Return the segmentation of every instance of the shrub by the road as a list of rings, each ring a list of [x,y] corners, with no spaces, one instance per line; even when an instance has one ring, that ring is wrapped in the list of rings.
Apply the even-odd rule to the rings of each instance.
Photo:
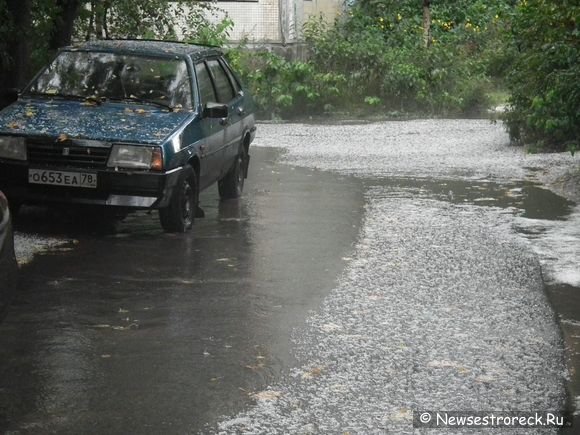
[[[578,26],[580,18],[580,5],[577,1],[559,0],[527,0],[519,3],[513,20],[514,50],[517,58],[512,71],[508,76],[508,83],[511,94],[509,111],[505,116],[510,135],[514,141],[531,144],[538,148],[565,149],[574,152],[580,149],[580,30]]]

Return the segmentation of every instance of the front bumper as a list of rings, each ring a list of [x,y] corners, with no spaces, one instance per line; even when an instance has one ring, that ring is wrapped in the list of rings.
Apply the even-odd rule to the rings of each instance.
[[[27,162],[12,162],[0,161],[0,187],[11,202],[17,203],[42,204],[80,204],[119,207],[134,209],[157,209],[167,206],[174,188],[177,183],[181,168],[162,173],[138,171],[105,169],[89,169],[62,167],[34,167],[34,169],[45,169],[54,171],[81,172],[97,173],[97,188],[69,187],[28,183],[28,172],[29,166]]]

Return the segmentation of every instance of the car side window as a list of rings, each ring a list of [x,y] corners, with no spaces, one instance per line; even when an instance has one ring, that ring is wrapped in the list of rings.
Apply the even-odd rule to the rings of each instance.
[[[218,96],[218,102],[224,104],[225,104],[232,100],[235,96],[234,90],[227,75],[222,66],[217,59],[210,59],[207,63],[214,79]]]
[[[227,74],[234,89],[235,94],[239,93],[241,90],[241,86],[237,79],[236,78],[227,62],[222,58],[220,58],[220,62],[224,68]]]
[[[203,106],[209,102],[216,102],[218,101],[212,81],[207,68],[204,62],[201,62],[195,65],[196,74],[199,88],[201,102],[202,106]]]

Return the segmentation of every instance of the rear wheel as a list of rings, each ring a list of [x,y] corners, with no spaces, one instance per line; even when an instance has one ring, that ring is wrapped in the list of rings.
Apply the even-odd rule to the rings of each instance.
[[[177,233],[187,232],[192,227],[196,210],[198,206],[198,191],[197,178],[194,169],[188,165],[183,169],[168,206],[159,210],[160,223],[166,232]]]
[[[247,159],[248,157],[244,147],[242,146],[239,151],[238,155],[232,167],[224,177],[218,183],[218,188],[221,199],[227,199],[238,198],[242,195],[244,183],[246,177]]]

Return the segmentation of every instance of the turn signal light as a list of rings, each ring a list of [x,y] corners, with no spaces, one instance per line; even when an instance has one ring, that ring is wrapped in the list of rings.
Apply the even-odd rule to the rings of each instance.
[[[154,148],[152,153],[151,164],[151,170],[160,171],[164,170],[163,169],[163,157],[162,152],[160,148]]]

